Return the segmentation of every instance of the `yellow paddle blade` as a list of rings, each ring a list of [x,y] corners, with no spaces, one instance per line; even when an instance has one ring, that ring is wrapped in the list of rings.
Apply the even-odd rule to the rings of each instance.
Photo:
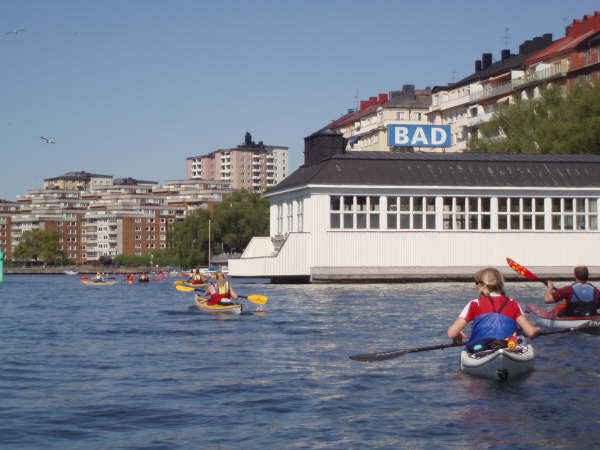
[[[253,295],[251,295],[243,298],[247,298],[250,301],[257,304],[265,304],[268,300],[269,299],[265,296],[257,294]]]
[[[179,285],[185,282],[183,281],[185,280],[177,280],[172,283],[175,285]]]
[[[179,291],[186,292],[193,292],[197,289],[191,287],[180,285],[176,285],[176,289]]]

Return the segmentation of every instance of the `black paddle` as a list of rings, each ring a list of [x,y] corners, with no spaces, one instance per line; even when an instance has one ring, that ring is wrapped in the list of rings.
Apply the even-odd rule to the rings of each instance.
[[[349,358],[356,361],[367,362],[379,361],[391,359],[399,357],[409,353],[413,353],[448,348],[461,346],[465,343],[447,343],[437,345],[401,350],[382,352],[350,355]],[[542,331],[537,337],[554,334],[565,333],[575,331],[588,331],[596,332],[600,331],[600,321],[589,321],[579,326],[558,330]]]

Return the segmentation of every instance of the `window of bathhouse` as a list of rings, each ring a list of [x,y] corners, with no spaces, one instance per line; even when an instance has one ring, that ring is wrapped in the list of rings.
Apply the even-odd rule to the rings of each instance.
[[[288,202],[287,205],[287,232],[289,232],[293,231],[293,202]]]
[[[443,230],[487,230],[491,228],[490,211],[491,213],[490,198],[466,197],[443,197]]]
[[[380,229],[379,216],[380,203],[378,196],[330,196],[330,229],[357,229],[361,230],[368,229]]]
[[[544,230],[545,226],[544,211],[544,198],[514,198],[498,197],[498,230]]]
[[[598,198],[551,198],[552,209],[551,213],[552,219],[552,230],[561,230],[565,231],[576,230],[583,230],[598,231]]]
[[[297,205],[297,231],[302,233],[303,229],[303,199],[299,199]]]
[[[426,229],[435,229],[435,197],[426,197],[416,196],[412,197],[404,196],[387,196],[387,229],[413,229],[417,230]]]
[[[277,234],[282,234],[283,230],[283,211],[282,204],[278,202],[277,207]]]
[[[340,217],[341,203],[340,196],[330,196],[330,229],[339,229],[341,225],[340,221]]]

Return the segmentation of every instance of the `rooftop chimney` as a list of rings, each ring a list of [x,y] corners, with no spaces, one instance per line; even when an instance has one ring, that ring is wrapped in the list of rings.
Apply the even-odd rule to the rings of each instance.
[[[492,54],[490,53],[483,53],[482,56],[482,61],[483,65],[482,69],[484,70],[488,68],[492,63]]]
[[[519,47],[519,54],[523,54],[528,53],[541,51],[552,43],[552,33],[547,33],[540,37],[536,37],[530,40],[524,41]]]
[[[344,153],[345,141],[342,134],[336,133],[329,129],[321,130],[305,138],[304,161],[304,166],[308,166],[316,164],[334,155],[340,155]]]
[[[482,69],[482,64],[481,60],[476,60],[475,63],[475,73],[477,73],[481,71]]]
[[[503,49],[501,52],[501,60],[503,61],[510,57],[511,55],[510,50],[508,49]]]

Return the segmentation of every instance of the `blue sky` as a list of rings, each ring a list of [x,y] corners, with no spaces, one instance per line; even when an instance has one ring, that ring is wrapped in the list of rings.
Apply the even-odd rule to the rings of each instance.
[[[491,52],[497,60],[506,41],[513,54],[523,41],[549,32],[558,40],[572,20],[600,9],[597,0],[487,1],[299,1],[101,0],[1,0],[0,5],[0,59],[3,71],[0,80],[0,199],[15,200],[16,196],[43,187],[43,179],[78,170],[161,182],[185,178],[185,158],[241,144],[247,131],[266,144],[289,146],[291,172],[302,163],[304,138],[371,96],[402,88],[402,84],[413,84],[418,88],[446,84],[471,74],[482,53]],[[56,144],[43,144],[40,135],[54,139]]]

